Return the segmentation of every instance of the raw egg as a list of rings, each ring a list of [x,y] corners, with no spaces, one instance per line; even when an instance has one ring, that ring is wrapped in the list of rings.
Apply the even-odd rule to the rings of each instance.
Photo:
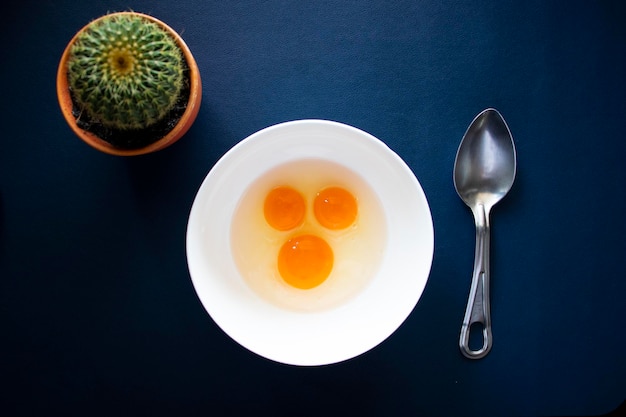
[[[318,236],[310,234],[305,234],[292,237],[287,240],[279,250],[277,263],[280,276],[289,284],[296,288],[305,289],[310,289],[316,287],[326,280],[332,270],[334,258],[333,251],[327,242],[322,238]]]
[[[318,311],[338,306],[364,289],[376,273],[384,255],[386,240],[386,223],[381,203],[369,185],[356,173],[336,163],[319,159],[302,159],[280,165],[264,173],[246,189],[236,207],[231,226],[231,247],[235,263],[240,274],[251,289],[263,299],[279,307],[303,311]]]
[[[292,229],[299,225],[304,219],[306,209],[305,205],[305,201],[301,194],[296,190],[287,186],[280,186],[273,189],[267,194],[264,204],[264,216],[269,225],[278,230],[283,231]]]
[[[314,202],[314,212],[316,220],[324,227],[332,230],[345,229],[354,223],[358,210],[356,198],[345,188],[333,186],[324,189],[317,193]]]

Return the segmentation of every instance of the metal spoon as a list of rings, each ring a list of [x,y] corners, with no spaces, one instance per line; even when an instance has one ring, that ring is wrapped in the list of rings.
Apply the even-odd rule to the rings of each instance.
[[[454,168],[454,185],[459,196],[472,209],[476,226],[476,244],[473,277],[467,306],[460,334],[459,345],[464,356],[471,359],[480,359],[487,355],[492,346],[489,288],[489,242],[490,233],[489,216],[492,206],[502,199],[511,188],[516,174],[516,152],[511,133],[501,114],[496,109],[488,108],[477,115],[468,128],[458,148]],[[479,350],[472,350],[469,345],[470,330],[475,323],[481,324],[483,344]]]

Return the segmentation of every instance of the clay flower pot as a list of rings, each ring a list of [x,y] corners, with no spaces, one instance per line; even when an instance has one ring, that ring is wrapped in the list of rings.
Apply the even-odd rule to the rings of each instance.
[[[56,78],[57,94],[62,113],[73,132],[89,145],[96,149],[109,154],[123,156],[139,155],[153,152],[166,148],[180,139],[188,130],[194,122],[200,107],[202,92],[200,73],[196,62],[190,50],[183,40],[173,29],[154,17],[140,13],[132,12],[120,12],[106,15],[95,20],[81,29],[68,44],[61,58]],[[184,72],[185,88],[181,91],[178,101],[178,114],[164,116],[170,119],[164,121],[160,124],[164,126],[158,134],[150,132],[155,137],[149,139],[148,143],[129,147],[115,145],[112,141],[103,139],[101,132],[88,126],[82,120],[86,117],[73,95],[68,76],[68,61],[71,55],[71,49],[77,38],[92,24],[113,15],[130,15],[139,16],[146,20],[157,24],[171,36],[182,53],[183,61],[187,68]],[[122,132],[130,137],[136,134],[143,134],[142,128]]]

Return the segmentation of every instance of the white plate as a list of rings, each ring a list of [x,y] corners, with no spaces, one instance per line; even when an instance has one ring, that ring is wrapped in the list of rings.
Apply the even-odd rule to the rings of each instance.
[[[199,298],[208,313],[223,331],[243,346],[261,356],[282,363],[307,366],[330,364],[353,358],[373,348],[392,334],[410,314],[421,296],[429,276],[434,248],[434,235],[431,215],[427,200],[417,179],[401,158],[375,137],[351,126],[324,120],[301,120],[271,126],[252,135],[237,144],[219,160],[204,180],[193,203],[187,228],[187,258],[192,281]],[[378,196],[383,210],[387,227],[386,249],[379,269],[367,287],[338,307],[314,312],[293,311],[273,305],[257,295],[240,275],[230,250],[231,222],[241,196],[255,180],[272,168],[293,161],[310,158],[321,159],[342,165],[360,176]]]

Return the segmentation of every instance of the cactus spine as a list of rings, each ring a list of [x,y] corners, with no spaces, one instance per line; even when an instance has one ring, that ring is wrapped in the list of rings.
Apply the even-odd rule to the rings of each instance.
[[[72,48],[68,66],[69,83],[78,106],[92,118],[106,127],[120,130],[143,129],[163,119],[178,100],[183,81],[183,59],[181,51],[175,41],[165,30],[155,23],[141,16],[130,13],[118,14],[114,13],[103,17],[91,23],[78,36]]]

